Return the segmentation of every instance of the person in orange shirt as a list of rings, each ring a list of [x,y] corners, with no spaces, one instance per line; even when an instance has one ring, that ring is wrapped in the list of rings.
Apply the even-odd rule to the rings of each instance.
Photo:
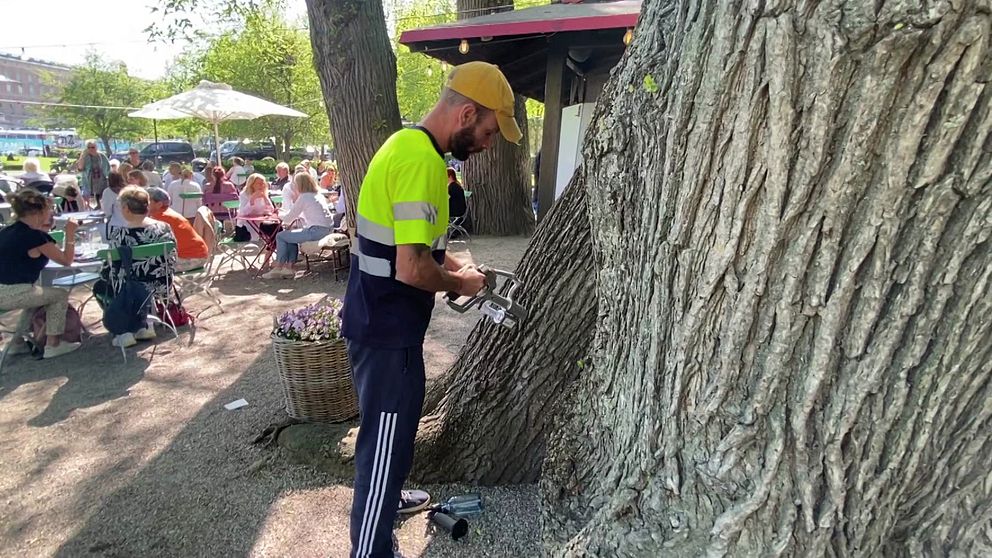
[[[176,266],[176,271],[187,271],[205,265],[210,255],[208,246],[202,238],[197,234],[189,220],[184,217],[170,207],[171,201],[168,191],[155,187],[147,188],[150,199],[149,204],[149,217],[168,224],[171,228],[177,244],[177,252],[178,260]]]

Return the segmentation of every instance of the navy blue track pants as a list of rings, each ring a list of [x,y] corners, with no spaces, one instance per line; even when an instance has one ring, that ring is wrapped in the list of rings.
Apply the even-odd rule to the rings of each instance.
[[[392,558],[392,530],[398,507],[401,490],[412,465],[415,436],[421,414],[425,391],[425,373],[422,346],[399,349],[382,349],[348,341],[348,348],[361,414],[355,457],[356,471],[350,530],[353,558]]]

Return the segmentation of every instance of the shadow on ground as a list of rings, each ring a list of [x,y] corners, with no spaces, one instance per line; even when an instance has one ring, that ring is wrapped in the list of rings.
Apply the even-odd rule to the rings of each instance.
[[[45,409],[26,423],[35,428],[49,426],[66,419],[74,411],[81,408],[91,407],[128,395],[129,389],[141,380],[149,364],[148,360],[132,353],[126,366],[118,369],[112,361],[116,359],[116,364],[120,364],[122,359],[119,349],[109,350],[109,335],[100,335],[86,339],[82,347],[74,353],[53,360],[42,360],[26,355],[9,357],[0,380],[0,400],[18,389],[35,382],[43,382],[65,377],[65,380],[52,397]],[[106,361],[104,366],[80,368],[73,364],[83,360],[90,362]]]
[[[267,349],[254,360],[234,384],[211,399],[186,425],[165,449],[138,472],[130,482],[105,498],[95,510],[78,509],[78,513],[88,514],[85,524],[58,549],[55,556],[74,557],[91,554],[118,556],[168,556],[245,555],[249,553],[271,503],[290,486],[300,489],[327,485],[335,480],[314,470],[300,467],[279,467],[277,472],[265,464],[277,453],[252,447],[249,442],[269,423],[281,419],[281,393],[272,369],[271,349]],[[236,411],[225,411],[223,404],[241,397],[251,392],[250,406]],[[98,477],[88,482],[101,482]]]

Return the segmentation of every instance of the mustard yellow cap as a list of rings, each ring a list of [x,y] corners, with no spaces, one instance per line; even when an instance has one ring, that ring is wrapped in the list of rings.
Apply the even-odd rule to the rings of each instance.
[[[446,87],[495,112],[500,132],[507,141],[518,145],[523,135],[514,118],[514,94],[506,78],[496,65],[480,61],[473,61],[454,67],[448,76]]]

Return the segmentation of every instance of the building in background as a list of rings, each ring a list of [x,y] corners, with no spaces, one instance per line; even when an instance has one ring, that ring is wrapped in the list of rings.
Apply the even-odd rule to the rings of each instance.
[[[50,101],[58,97],[60,93],[58,85],[69,82],[72,69],[66,66],[4,54],[0,54],[0,128],[26,128],[36,115],[36,105],[29,105],[18,101],[28,101],[35,102]]]

